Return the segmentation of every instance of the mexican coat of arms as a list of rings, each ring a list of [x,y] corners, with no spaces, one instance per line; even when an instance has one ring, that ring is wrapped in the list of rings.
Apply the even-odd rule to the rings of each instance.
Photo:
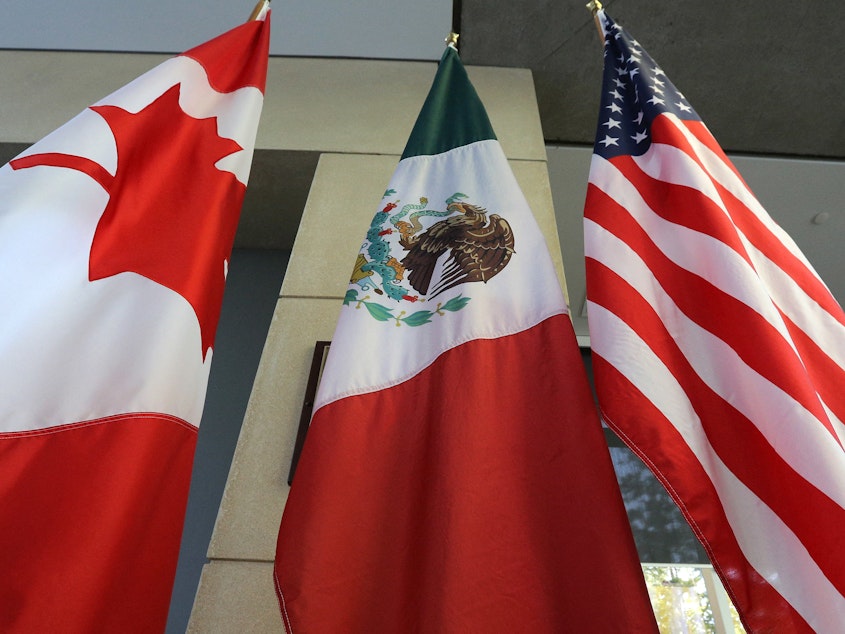
[[[422,196],[417,203],[400,204],[399,199],[388,203],[375,214],[358,257],[344,304],[364,305],[373,317],[382,321],[396,320],[397,325],[405,324],[415,326],[430,322],[433,315],[462,309],[471,299],[458,294],[445,302],[439,301],[433,311],[420,310],[408,315],[407,310],[401,310],[401,304],[430,301],[447,291],[463,284],[478,282],[486,283],[505,268],[514,254],[514,236],[510,225],[505,219],[465,200],[468,196],[458,192],[446,199],[444,210],[427,209],[429,200]],[[400,304],[400,313],[396,316],[391,305]],[[387,190],[384,199],[394,195],[395,190]],[[369,294],[359,298],[359,290]],[[380,300],[389,299],[387,306]]]

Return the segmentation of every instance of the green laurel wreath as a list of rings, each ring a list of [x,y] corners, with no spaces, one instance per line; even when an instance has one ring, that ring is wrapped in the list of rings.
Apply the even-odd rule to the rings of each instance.
[[[460,295],[453,297],[444,304],[438,303],[434,311],[422,310],[409,314],[404,310],[400,311],[398,315],[394,315],[393,310],[375,302],[369,302],[369,295],[359,299],[357,289],[348,289],[342,304],[346,306],[355,303],[354,308],[359,309],[363,306],[374,319],[384,322],[394,320],[397,327],[401,326],[403,323],[409,326],[416,327],[431,322],[431,318],[435,315],[444,316],[446,311],[451,312],[456,312],[464,308],[469,302],[471,298]]]

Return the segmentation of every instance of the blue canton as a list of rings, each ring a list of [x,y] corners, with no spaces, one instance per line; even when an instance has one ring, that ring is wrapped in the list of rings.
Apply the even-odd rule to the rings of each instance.
[[[600,114],[594,152],[607,159],[622,155],[641,155],[647,151],[651,143],[651,124],[660,113],[671,113],[684,120],[700,120],[697,114],[661,69],[641,46],[610,18],[604,14],[605,36],[605,59]]]

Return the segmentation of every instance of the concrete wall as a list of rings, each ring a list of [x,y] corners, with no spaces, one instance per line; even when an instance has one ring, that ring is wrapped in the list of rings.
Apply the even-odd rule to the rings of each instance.
[[[287,477],[315,341],[330,340],[357,252],[433,78],[436,65],[421,63],[273,59],[267,101],[273,105],[264,115],[259,146],[321,152],[251,395],[196,598],[189,627],[192,632],[279,631],[282,626],[273,587],[272,568],[277,531],[288,491]],[[543,229],[563,280],[563,273],[542,136],[530,72],[515,69],[469,68],[469,74],[486,106],[493,125],[517,177]]]

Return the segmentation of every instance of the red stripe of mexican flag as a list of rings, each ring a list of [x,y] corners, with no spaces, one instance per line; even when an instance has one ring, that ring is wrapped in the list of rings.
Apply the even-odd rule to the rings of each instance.
[[[275,570],[280,605],[288,632],[612,631],[624,623],[627,632],[656,631],[636,552],[554,267],[544,241],[456,53],[447,48],[428,98],[390,185],[366,235],[333,340],[317,399],[317,406],[280,527]]]
[[[269,16],[266,6],[260,17],[157,67],[95,104],[0,169],[0,293],[5,307],[0,313],[0,464],[0,632],[158,632],[165,628],[179,549],[195,444],[202,411],[228,260],[246,186],[262,103],[269,44]]]

